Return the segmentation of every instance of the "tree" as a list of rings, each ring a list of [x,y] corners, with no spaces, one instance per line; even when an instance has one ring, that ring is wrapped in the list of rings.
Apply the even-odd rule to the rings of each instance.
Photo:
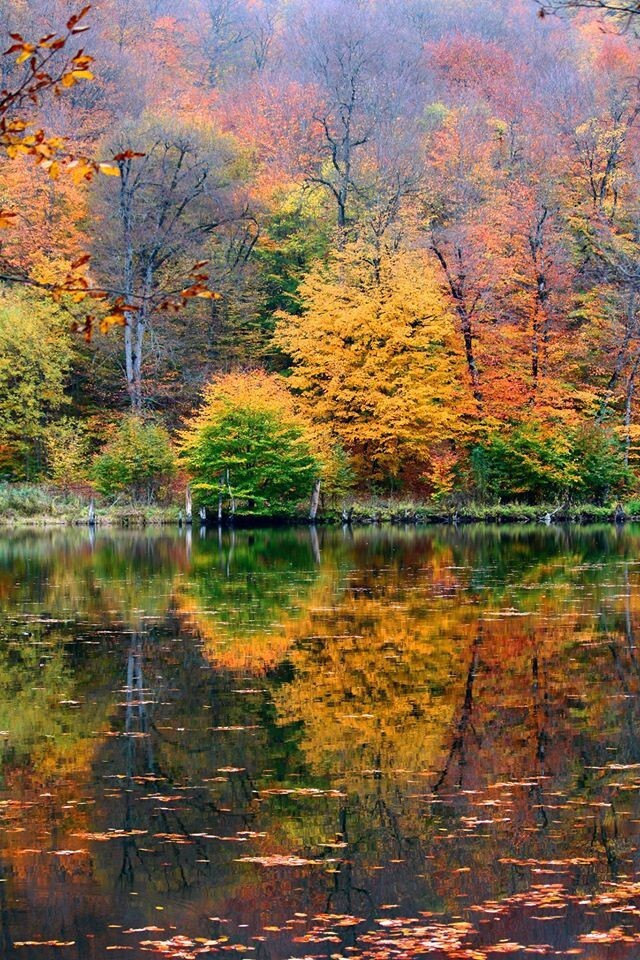
[[[303,47],[311,75],[320,88],[320,101],[314,119],[319,126],[323,148],[314,171],[309,174],[310,181],[319,184],[329,191],[335,201],[338,227],[344,228],[348,222],[350,197],[354,184],[354,166],[358,151],[366,145],[373,135],[374,117],[372,94],[375,88],[374,76],[382,54],[378,38],[372,30],[368,12],[349,0],[338,0],[312,14],[303,27]],[[341,31],[335,31],[336,21],[343,24]]]
[[[472,429],[473,406],[472,390],[452,316],[433,266],[424,254],[415,252],[372,251],[359,245],[349,245],[342,251],[334,254],[327,265],[317,265],[304,279],[299,292],[302,314],[280,314],[274,341],[294,361],[290,385],[301,393],[314,419],[325,426],[353,457],[359,476],[386,483],[408,482],[428,487],[439,453],[464,443]]]
[[[64,490],[71,488],[75,484],[86,481],[89,456],[89,447],[88,438],[82,422],[68,417],[63,417],[47,425],[44,441],[48,478],[57,486]]]
[[[627,29],[633,26],[640,14],[640,9],[636,0],[535,0],[540,7],[539,16],[543,17],[550,13],[561,13],[566,11],[583,10],[593,10],[603,12],[609,20],[620,25],[621,29]]]
[[[172,475],[175,469],[175,458],[168,433],[163,427],[134,415],[128,415],[120,422],[113,437],[93,461],[91,475],[99,491],[109,497],[125,494],[135,502],[153,503],[161,487]]]
[[[209,275],[202,273],[203,261],[192,267],[193,259],[221,225],[239,216],[227,202],[226,191],[238,171],[236,146],[231,138],[219,135],[212,128],[190,129],[174,122],[147,120],[128,129],[116,140],[116,160],[120,173],[116,194],[106,186],[103,193],[103,208],[113,245],[110,255],[103,258],[102,266],[111,273],[120,272],[118,280],[123,296],[125,377],[131,408],[136,414],[141,411],[144,399],[145,339],[156,314],[169,307],[172,297],[178,294],[185,304],[192,298],[214,299],[219,295],[210,291],[206,284]]]
[[[2,452],[2,471],[11,478],[36,478],[43,468],[43,446],[48,426],[69,401],[65,390],[73,356],[73,347],[67,319],[57,306],[33,293],[4,291],[0,290],[0,448]]]
[[[472,467],[478,491],[490,501],[509,500],[521,500],[532,503],[550,501],[568,497],[589,502],[604,503],[609,497],[622,494],[631,483],[631,475],[624,462],[622,446],[596,426],[580,427],[569,432],[545,429],[540,423],[530,421],[516,426],[510,430],[490,435],[484,443],[474,448],[472,455]]]
[[[273,516],[290,513],[308,503],[315,481],[322,476],[322,458],[307,422],[296,412],[294,402],[281,377],[258,372],[247,374],[231,374],[215,379],[206,390],[203,407],[187,424],[181,435],[181,458],[193,478],[193,489],[202,504],[221,513],[224,500],[232,513]]]
[[[65,32],[58,34],[51,32],[37,40],[27,40],[18,32],[11,34],[12,43],[3,56],[15,58],[15,66],[7,71],[9,82],[0,92],[0,154],[10,160],[28,157],[55,181],[62,174],[68,175],[75,185],[91,180],[96,173],[117,174],[118,170],[113,164],[100,162],[80,151],[74,151],[64,137],[50,135],[41,127],[37,127],[34,113],[48,97],[57,97],[86,81],[95,79],[91,69],[93,58],[82,49],[69,50],[78,34],[83,34],[89,28],[83,21],[90,8],[89,4],[68,19]],[[89,285],[84,275],[89,256],[81,256],[71,263],[67,272],[53,282],[42,282],[25,270],[23,265],[0,259],[0,281],[42,287],[58,297],[70,292],[78,303],[85,299]],[[10,207],[0,207],[0,231],[15,227],[18,222],[18,211]],[[85,325],[90,332],[92,319]],[[96,290],[94,295],[105,294]]]

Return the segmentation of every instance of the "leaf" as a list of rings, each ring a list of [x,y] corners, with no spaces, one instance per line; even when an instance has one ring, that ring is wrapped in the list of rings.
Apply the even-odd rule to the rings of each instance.
[[[119,312],[110,314],[103,318],[100,322],[100,329],[102,333],[106,333],[113,326],[127,326],[127,320],[125,314]]]
[[[8,229],[14,226],[17,216],[17,215],[14,211],[0,209],[0,229]]]
[[[21,64],[28,60],[36,50],[35,44],[25,43],[22,48],[22,52],[16,60],[16,64]]]
[[[84,7],[76,14],[70,17],[66,24],[68,30],[74,32],[77,25],[86,15],[91,9],[92,4],[89,4]]]

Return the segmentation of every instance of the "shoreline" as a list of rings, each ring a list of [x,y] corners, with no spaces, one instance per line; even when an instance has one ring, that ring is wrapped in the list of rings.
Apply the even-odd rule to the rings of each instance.
[[[355,502],[347,512],[327,510],[314,521],[304,516],[245,516],[225,517],[221,526],[239,528],[293,526],[337,526],[404,525],[408,526],[490,524],[544,525],[606,523],[616,524],[640,520],[640,515],[624,512],[622,518],[612,505],[577,504],[560,508],[556,505],[535,505],[509,504],[487,505],[476,504],[454,509],[425,504],[407,504],[391,501]],[[177,527],[188,527],[185,522],[180,523],[180,509],[176,507],[141,507],[97,509],[95,526],[112,528]],[[75,510],[58,514],[37,513],[32,515],[0,514],[0,529],[83,527],[90,526],[86,510],[83,516]],[[209,518],[207,528],[218,528],[217,519]],[[192,529],[199,529],[202,524],[196,517],[191,525]]]

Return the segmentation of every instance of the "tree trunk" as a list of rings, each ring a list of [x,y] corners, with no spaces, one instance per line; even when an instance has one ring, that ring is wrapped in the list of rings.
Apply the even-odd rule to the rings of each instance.
[[[235,499],[230,483],[230,472],[227,467],[226,474],[226,481],[227,489],[229,494],[230,502],[230,509],[232,519],[235,515],[236,509],[236,504]]]
[[[462,267],[462,250],[458,247],[454,256],[458,262],[458,271],[457,275],[452,272],[442,250],[432,241],[431,248],[442,268],[454,303],[454,307],[459,320],[464,346],[466,363],[471,382],[472,392],[479,410],[481,409],[483,400],[479,374],[474,351],[474,338],[472,318],[473,305],[469,307],[465,289],[464,271]]]
[[[624,458],[625,466],[629,465],[631,441],[631,426],[635,388],[635,381],[638,368],[640,361],[640,353],[635,359],[628,379],[625,400],[625,451]]]
[[[317,479],[314,484],[314,485],[311,497],[309,518],[312,522],[316,521],[320,500],[321,484],[321,480]]]
[[[187,526],[192,524],[192,500],[191,489],[189,484],[187,484],[185,492],[185,517]]]
[[[122,228],[123,258],[123,296],[127,305],[132,304],[134,295],[133,213],[133,198],[131,184],[132,163],[129,158],[119,163],[120,174],[119,212]],[[139,407],[140,398],[136,396],[135,383],[135,363],[138,317],[134,311],[125,311],[124,343],[126,383],[132,409],[136,411]]]

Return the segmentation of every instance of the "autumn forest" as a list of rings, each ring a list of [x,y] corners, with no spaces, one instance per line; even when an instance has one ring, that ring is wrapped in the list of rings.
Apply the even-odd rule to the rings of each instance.
[[[337,509],[354,496],[407,496],[434,503],[612,504],[632,501],[640,485],[640,40],[632,3],[537,3],[525,0],[101,0],[82,10],[62,0],[2,0],[0,18],[6,39],[0,102],[0,478],[7,490],[40,485],[74,495],[164,504],[181,502],[186,483],[205,508],[270,515],[308,509],[309,496]]]
[[[640,934],[640,0],[93,0],[0,0],[0,960],[551,960],[639,960]]]

